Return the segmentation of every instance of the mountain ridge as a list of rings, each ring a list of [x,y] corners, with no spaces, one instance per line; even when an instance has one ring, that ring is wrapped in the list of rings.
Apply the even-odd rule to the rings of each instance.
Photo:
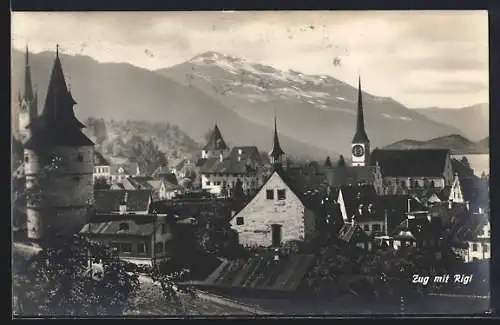
[[[489,154],[489,137],[477,142],[473,142],[459,134],[453,134],[451,135],[430,139],[426,141],[419,141],[408,139],[401,140],[384,147],[384,149],[450,149],[452,154]]]
[[[205,134],[217,122],[226,141],[234,145],[255,145],[262,150],[270,150],[272,143],[272,119],[271,115],[267,125],[259,125],[247,120],[197,89],[185,86],[149,70],[137,67],[127,63],[101,63],[88,56],[60,54],[66,78],[76,102],[75,113],[80,120],[92,117],[125,121],[130,120],[164,121],[177,125],[197,142],[203,143]],[[37,85],[39,96],[39,112],[42,110],[51,69],[55,55],[53,52],[42,52],[37,54],[30,53],[30,61],[33,84]],[[290,137],[278,130],[285,150],[291,156],[302,156],[320,159],[327,155],[337,155],[333,150],[326,150]],[[24,74],[24,52],[12,50],[12,70],[11,105],[13,109],[13,119],[18,118],[17,92],[22,89]]]

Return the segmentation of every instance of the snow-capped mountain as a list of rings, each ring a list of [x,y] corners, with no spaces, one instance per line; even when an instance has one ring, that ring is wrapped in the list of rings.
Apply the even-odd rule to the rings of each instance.
[[[357,99],[357,88],[327,75],[307,75],[293,70],[283,71],[264,65],[214,52],[206,52],[193,58],[182,64],[156,71],[184,85],[199,89],[243,117],[257,124],[269,126],[275,112],[278,117],[279,130],[290,137],[341,153],[348,153],[355,126]],[[363,102],[367,131],[373,146],[383,146],[399,140],[403,137],[418,140],[425,140],[435,137],[461,133],[456,128],[433,121],[413,110],[407,108],[391,98],[379,97],[363,92]]]

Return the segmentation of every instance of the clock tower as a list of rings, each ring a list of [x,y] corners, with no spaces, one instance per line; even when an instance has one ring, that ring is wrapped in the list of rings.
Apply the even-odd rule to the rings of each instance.
[[[352,166],[366,166],[369,164],[370,144],[365,128],[364,122],[364,118],[362,100],[361,82],[359,77],[358,84],[358,91],[357,114],[357,118],[356,131],[352,141],[351,147],[352,159]]]

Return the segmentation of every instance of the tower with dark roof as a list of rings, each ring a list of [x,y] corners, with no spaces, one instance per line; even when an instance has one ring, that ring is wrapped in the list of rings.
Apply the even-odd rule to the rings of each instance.
[[[28,237],[33,240],[42,240],[54,235],[71,235],[79,231],[86,222],[88,207],[93,195],[93,187],[92,182],[94,159],[94,143],[81,131],[85,126],[76,118],[73,107],[76,103],[68,89],[57,50],[51,74],[43,112],[29,124],[30,135],[25,144],[24,161],[25,165],[27,190],[37,193],[27,200],[27,215]]]
[[[19,111],[19,132],[21,136],[21,139],[23,142],[27,140],[29,136],[29,129],[28,127],[38,114],[37,99],[37,93],[34,91],[32,81],[30,64],[29,63],[29,54],[27,46],[26,48],[25,59],[25,63],[24,86],[23,93],[19,93],[18,98],[20,110]]]
[[[370,141],[367,135],[365,128],[363,108],[362,98],[361,81],[359,77],[358,84],[358,93],[357,112],[357,116],[356,131],[352,141],[351,147],[352,155],[352,166],[366,166],[369,164],[370,146]]]
[[[273,167],[281,167],[284,165],[285,161],[285,154],[280,145],[277,128],[277,124],[276,117],[275,115],[274,122],[274,129],[273,146],[272,150],[269,153],[270,161]]]
[[[207,159],[213,156],[219,155],[223,157],[229,149],[225,141],[224,140],[217,124],[216,123],[213,130],[211,133],[207,143],[202,150],[202,159]]]

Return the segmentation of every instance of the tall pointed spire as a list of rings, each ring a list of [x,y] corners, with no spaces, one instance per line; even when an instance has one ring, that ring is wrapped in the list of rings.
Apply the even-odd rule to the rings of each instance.
[[[365,128],[363,108],[362,97],[361,83],[361,79],[359,76],[358,81],[358,91],[357,114],[357,118],[356,131],[352,142],[355,143],[368,143],[369,141]]]
[[[58,52],[60,47],[57,44],[56,53],[56,57],[53,66],[48,88],[44,108],[42,114],[47,123],[54,123],[59,127],[75,127],[79,129],[86,127],[75,117],[73,107],[76,103],[70,93],[67,86]]]
[[[274,117],[274,130],[273,147],[269,155],[271,159],[271,163],[275,165],[277,164],[281,164],[284,153],[280,145],[277,128],[277,123],[276,114]]]
[[[29,53],[28,46],[26,46],[25,59],[25,69],[24,92],[23,96],[26,101],[30,102],[34,99],[34,95],[32,83],[31,73],[29,61]]]

